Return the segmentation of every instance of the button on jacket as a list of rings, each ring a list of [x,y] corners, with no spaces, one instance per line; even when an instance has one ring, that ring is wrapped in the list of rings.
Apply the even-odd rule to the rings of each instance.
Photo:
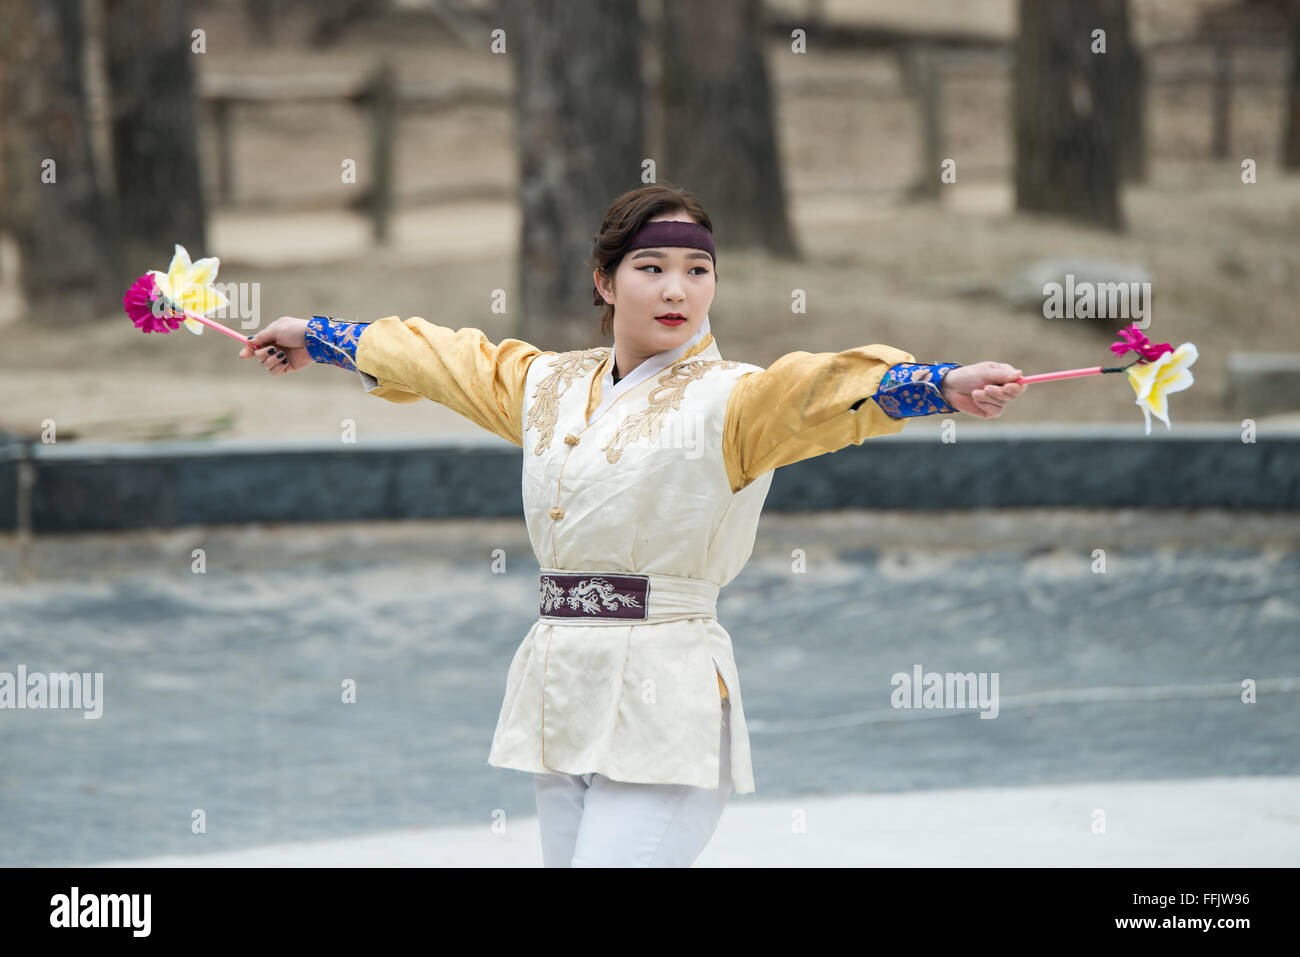
[[[306,344],[314,359],[357,371],[368,392],[393,402],[437,401],[523,449],[523,507],[531,544],[543,573],[646,575],[650,583],[648,619],[561,620],[541,614],[513,654],[488,764],[539,773],[600,773],[620,781],[718,787],[722,697],[730,698],[731,778],[737,795],[755,791],[742,689],[729,633],[715,617],[716,594],[737,575],[752,553],[759,517],[775,468],[901,430],[907,416],[954,411],[941,397],[942,376],[958,363],[920,364],[900,349],[876,344],[830,353],[790,352],[767,368],[722,358],[707,319],[684,345],[648,359],[614,384],[611,346],[555,353],[512,338],[493,345],[481,331],[392,316],[369,323],[345,323],[313,316]]]

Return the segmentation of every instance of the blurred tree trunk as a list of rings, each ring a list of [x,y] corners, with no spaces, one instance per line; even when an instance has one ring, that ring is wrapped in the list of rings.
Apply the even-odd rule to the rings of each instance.
[[[193,52],[188,0],[105,0],[107,59],[112,108],[113,159],[117,197],[117,225],[125,263],[130,275],[137,276],[150,268],[166,269],[175,242],[185,246],[194,260],[206,255],[206,213],[199,162],[195,57],[202,54]]]
[[[74,322],[97,318],[119,311],[125,287],[117,288],[108,233],[109,215],[95,165],[85,73],[85,24],[81,0],[8,0],[0,5],[0,197],[0,227],[13,232],[21,255],[21,278],[29,315],[40,321]]]
[[[566,0],[562,3],[539,3],[528,0],[499,0],[496,19],[506,27],[507,53],[513,65],[522,222],[518,271],[519,290],[517,337],[557,352],[602,343],[598,309],[593,302],[591,245],[608,205],[620,194],[642,185],[643,131],[640,35],[637,0]]]
[[[1109,72],[1116,69],[1110,54],[1092,53],[1092,30],[1120,22],[1113,12],[1117,0],[1067,0],[1063,2],[1020,1],[1020,25],[1015,54],[1014,111],[1016,209],[1053,214],[1118,231],[1123,225],[1118,196],[1120,165],[1119,135],[1124,110],[1116,100],[1123,88]],[[1112,27],[1107,30],[1107,51],[1113,49]]]
[[[763,18],[759,0],[711,0],[707,5],[681,0],[663,0],[662,50],[664,100],[664,154],[660,177],[692,191],[710,213],[718,246],[761,248],[776,255],[793,258],[798,255],[787,218],[774,114],[774,104],[763,56]]]
[[[1284,136],[1282,166],[1288,169],[1300,169],[1300,0],[1291,0],[1289,7],[1289,52],[1290,64],[1287,99],[1284,111],[1286,116]]]
[[[1146,108],[1146,82],[1143,56],[1133,37],[1128,0],[1110,0],[1101,4],[1103,19],[1099,26],[1107,32],[1107,68],[1101,81],[1110,85],[1109,98],[1117,107],[1117,130],[1121,178],[1127,183],[1142,183],[1147,179]]]

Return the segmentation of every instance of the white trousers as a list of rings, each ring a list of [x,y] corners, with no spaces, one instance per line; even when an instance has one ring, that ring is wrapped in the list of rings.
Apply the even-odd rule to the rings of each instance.
[[[711,789],[685,785],[631,783],[613,780],[598,772],[578,775],[535,773],[535,790],[540,828],[544,867],[690,867],[713,836],[731,791],[729,699],[723,699],[720,750],[720,787]]]

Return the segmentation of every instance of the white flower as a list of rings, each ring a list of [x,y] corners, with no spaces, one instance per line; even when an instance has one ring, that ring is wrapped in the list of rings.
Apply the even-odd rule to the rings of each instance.
[[[206,316],[210,311],[227,306],[228,301],[224,294],[211,287],[219,267],[219,258],[207,257],[192,263],[189,254],[183,246],[176,244],[174,255],[167,273],[151,270],[159,288],[168,301],[178,308]],[[201,334],[204,327],[202,323],[186,318],[183,322],[192,333]]]
[[[1187,389],[1194,381],[1189,368],[1199,356],[1196,347],[1190,343],[1184,343],[1172,352],[1165,353],[1151,363],[1139,363],[1128,367],[1126,371],[1137,395],[1136,404],[1143,409],[1146,425],[1146,435],[1151,433],[1151,414],[1155,415],[1171,428],[1167,412],[1167,394]]]

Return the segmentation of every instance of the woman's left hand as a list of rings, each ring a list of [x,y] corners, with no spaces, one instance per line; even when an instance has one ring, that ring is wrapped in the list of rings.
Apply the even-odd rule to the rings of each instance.
[[[952,369],[943,376],[942,394],[945,401],[954,408],[980,418],[994,418],[1000,416],[1010,401],[1021,394],[1027,386],[1014,382],[1024,374],[1020,370],[1002,362],[987,361]]]

